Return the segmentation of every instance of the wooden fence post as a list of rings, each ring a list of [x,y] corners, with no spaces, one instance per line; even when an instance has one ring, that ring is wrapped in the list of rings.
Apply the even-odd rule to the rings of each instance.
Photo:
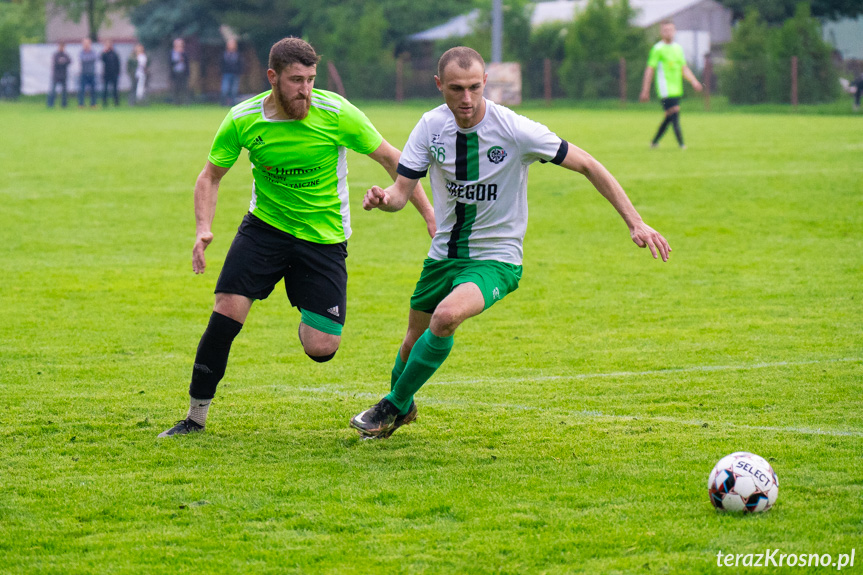
[[[346,97],[345,89],[339,74],[333,62],[329,60],[327,61],[328,81],[328,89],[337,93],[344,97]]]
[[[625,106],[627,97],[627,81],[626,60],[622,56],[619,60],[619,82],[620,98],[621,104]]]
[[[396,102],[402,103],[404,99],[404,59],[404,53],[399,55],[396,62],[396,79],[395,94]]]
[[[792,56],[791,61],[791,101],[793,106],[796,112],[798,104],[798,56]]]
[[[705,108],[706,112],[710,110],[710,98],[712,87],[712,76],[713,74],[712,59],[709,53],[705,55],[705,62],[703,76],[704,82]]]

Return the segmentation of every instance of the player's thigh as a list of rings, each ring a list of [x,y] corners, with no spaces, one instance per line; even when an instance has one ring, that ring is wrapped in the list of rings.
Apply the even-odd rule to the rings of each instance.
[[[299,336],[305,353],[313,357],[322,357],[330,355],[334,353],[338,350],[341,339],[340,335],[325,332],[310,326],[302,321],[299,328]]]
[[[347,249],[346,242],[335,244],[317,244],[297,239],[284,277],[286,293],[292,305],[300,309],[303,315],[303,322],[316,330],[333,335],[340,335],[346,319],[347,270],[346,265]]]
[[[485,299],[481,290],[475,283],[465,282],[455,286],[450,293],[437,307],[431,319],[430,326],[433,332],[454,330],[467,319],[480,314],[486,309]]]
[[[462,263],[456,259],[438,260],[427,258],[424,262],[422,271],[410,300],[410,307],[412,311],[422,312],[430,317],[438,306],[449,294],[452,290],[454,280],[462,267]]]
[[[244,218],[230,247],[217,282],[215,292],[240,295],[253,300],[266,299],[284,274],[287,263],[286,255],[289,251],[278,231],[263,224],[257,224],[255,217],[248,213]]]
[[[522,275],[522,266],[503,262],[484,260],[470,260],[453,280],[453,290],[463,284],[474,284],[480,292],[483,302],[483,309],[487,309],[517,289]]]

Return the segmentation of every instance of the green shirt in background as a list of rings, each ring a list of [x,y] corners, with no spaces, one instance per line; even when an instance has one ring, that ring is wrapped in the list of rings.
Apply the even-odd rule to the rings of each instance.
[[[266,117],[263,110],[263,100],[270,92],[263,93],[233,107],[223,121],[215,137],[208,159],[213,164],[220,167],[232,167],[243,147],[248,150],[254,180],[250,211],[263,221],[300,239],[323,244],[341,243],[351,236],[348,196],[346,150],[350,149],[362,154],[370,154],[379,147],[383,139],[365,115],[344,98],[332,92],[313,90],[309,115],[302,120],[273,120]]]
[[[660,40],[650,50],[647,66],[655,68],[655,78],[657,93],[660,98],[678,98],[683,96],[683,82],[682,71],[686,63],[682,47],[676,43],[666,43]]]

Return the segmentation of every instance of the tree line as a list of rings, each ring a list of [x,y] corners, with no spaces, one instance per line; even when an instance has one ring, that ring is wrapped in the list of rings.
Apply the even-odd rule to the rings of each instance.
[[[288,34],[310,40],[326,61],[336,62],[343,82],[351,95],[370,98],[391,96],[398,56],[412,48],[409,36],[477,8],[481,15],[470,37],[435,43],[431,59],[456,43],[465,43],[490,56],[491,0],[438,0],[429,3],[410,0],[329,0],[325,3],[296,0],[52,0],[0,0],[0,72],[17,69],[17,44],[44,39],[45,8],[49,3],[64,9],[72,17],[86,20],[93,40],[113,11],[123,10],[130,16],[141,40],[148,48],[167,47],[173,38],[194,36],[203,44],[222,44],[221,25],[228,25],[254,49],[260,61],[265,63],[270,45]],[[504,60],[522,62],[525,97],[541,97],[543,86],[543,59],[555,61],[558,92],[572,98],[619,97],[619,60],[626,59],[629,97],[635,99],[649,46],[656,40],[655,32],[630,25],[635,13],[627,0],[590,0],[574,21],[551,23],[532,29],[530,20],[533,3],[526,0],[504,0]],[[863,3],[859,0],[814,0],[798,7],[795,0],[718,0],[732,9],[739,20],[726,50],[728,65],[720,70],[721,89],[734,102],[788,101],[791,56],[798,56],[800,101],[820,101],[835,95],[835,71],[830,64],[830,48],[820,38],[818,18],[835,18],[863,14]]]

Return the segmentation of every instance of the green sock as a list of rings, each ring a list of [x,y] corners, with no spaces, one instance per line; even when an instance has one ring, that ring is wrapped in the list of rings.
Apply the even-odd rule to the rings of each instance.
[[[453,345],[453,336],[445,337],[435,336],[428,328],[414,345],[408,360],[401,375],[386,398],[398,408],[402,414],[407,413],[414,395],[442,364],[447,357]]]
[[[391,390],[394,388],[397,381],[403,372],[405,368],[406,364],[401,358],[400,348],[396,357],[394,366],[391,373]]]

